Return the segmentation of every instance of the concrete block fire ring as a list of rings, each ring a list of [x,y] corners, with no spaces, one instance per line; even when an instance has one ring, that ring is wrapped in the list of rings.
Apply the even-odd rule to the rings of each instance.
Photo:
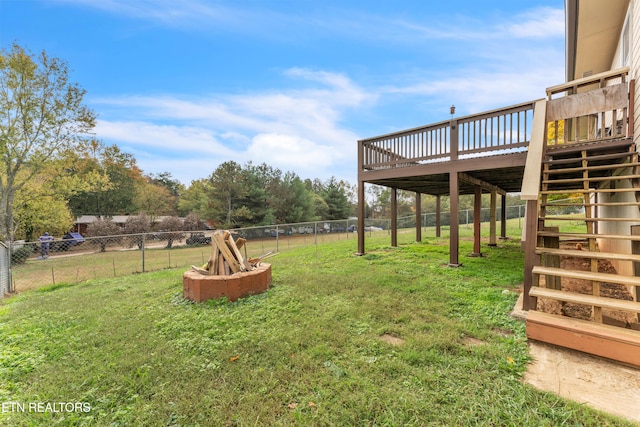
[[[264,292],[268,289],[272,281],[271,268],[271,264],[265,264],[263,263],[254,270],[245,272],[239,272],[228,276],[210,275],[204,275],[192,270],[187,271],[183,275],[183,298],[198,302],[225,297],[230,301],[235,301],[240,298]]]

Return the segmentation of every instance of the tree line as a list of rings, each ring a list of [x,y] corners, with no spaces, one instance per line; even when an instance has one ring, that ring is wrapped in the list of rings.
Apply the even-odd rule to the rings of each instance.
[[[19,237],[30,240],[45,231],[60,235],[70,230],[76,217],[83,215],[106,217],[117,215],[135,215],[154,225],[158,217],[195,216],[217,227],[241,227],[279,223],[345,218],[355,210],[349,196],[353,191],[349,183],[332,178],[324,181],[317,179],[304,181],[293,172],[283,172],[268,165],[241,164],[231,161],[223,162],[208,177],[194,181],[187,187],[173,178],[170,172],[146,174],[139,168],[133,155],[123,152],[117,145],[106,145],[91,135],[97,115],[83,104],[86,91],[76,83],[70,81],[68,63],[44,52],[34,54],[15,43],[10,48],[0,50],[0,240],[14,240]]]
[[[116,215],[131,215],[139,218],[129,225],[129,232],[143,232],[154,224],[161,229],[176,228],[178,217],[189,218],[189,227],[206,222],[215,227],[230,228],[339,219],[343,219],[356,214],[356,188],[347,182],[333,177],[323,181],[319,179],[302,179],[293,171],[284,172],[267,164],[223,162],[208,177],[192,181],[187,187],[172,177],[171,173],[146,174],[139,168],[133,155],[123,152],[117,145],[106,145],[91,134],[97,115],[83,104],[86,91],[70,80],[67,62],[44,53],[34,54],[15,43],[10,48],[0,50],[0,240],[32,239],[45,231],[61,236],[71,229],[75,218],[85,214],[106,218]],[[367,189],[366,218],[390,217],[390,189],[371,185]],[[414,193],[398,191],[398,216],[415,213]],[[435,212],[435,197],[422,197],[422,212]],[[96,224],[95,233],[113,234],[116,230],[105,224]],[[472,199],[462,197],[460,203],[462,210]],[[448,209],[448,198],[442,197],[442,210]],[[169,217],[172,221],[159,224],[159,217]]]

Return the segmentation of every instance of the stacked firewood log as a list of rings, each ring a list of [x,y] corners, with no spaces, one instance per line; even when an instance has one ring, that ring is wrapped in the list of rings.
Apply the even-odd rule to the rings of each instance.
[[[272,251],[255,258],[247,258],[246,239],[240,237],[235,240],[228,230],[219,230],[214,232],[211,243],[211,255],[207,263],[201,267],[191,266],[192,269],[202,274],[228,276],[240,272],[251,271],[258,267],[262,259],[272,256]],[[244,256],[243,258],[241,250],[244,247]]]

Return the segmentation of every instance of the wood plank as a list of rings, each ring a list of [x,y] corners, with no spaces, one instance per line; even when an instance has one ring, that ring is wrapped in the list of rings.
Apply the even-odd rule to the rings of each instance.
[[[546,184],[560,184],[588,182],[603,182],[617,180],[636,179],[640,178],[640,175],[634,175],[616,175],[601,177],[577,178],[562,179],[544,180],[543,183]]]
[[[220,256],[220,252],[217,246],[217,244],[215,250],[213,257],[212,255],[212,257],[214,261],[214,265],[212,266],[211,271],[215,274],[217,274],[218,268],[218,261]]]
[[[585,207],[602,206],[618,207],[625,206],[640,206],[640,202],[601,202],[597,203],[547,203],[540,205],[546,207],[551,206],[568,207],[583,206]]]
[[[573,221],[596,222],[640,222],[640,219],[626,218],[618,218],[606,217],[594,218],[572,217],[555,217],[551,216],[553,217],[548,217],[540,218],[546,221]]]
[[[239,237],[235,242],[238,249],[240,249],[244,246],[247,241],[245,238]]]
[[[231,270],[234,273],[241,271],[241,266],[227,245],[226,241],[224,239],[225,234],[221,231],[217,231],[211,236],[216,243],[225,261],[228,263]],[[228,234],[228,232],[225,233]]]
[[[247,269],[247,264],[244,263],[247,261],[245,261],[240,252],[232,236],[227,240],[227,244],[231,250],[238,262],[240,266],[240,271],[245,271],[250,268],[250,265]]]
[[[532,287],[529,294],[531,296],[547,298],[570,303],[580,304],[604,308],[640,313],[640,303],[634,301],[622,300],[585,294],[582,294],[554,289],[536,287]]]
[[[625,254],[605,252],[597,252],[585,250],[557,249],[537,247],[536,252],[539,255],[547,253],[556,255],[582,258],[601,259],[613,259],[627,261],[636,261],[640,262],[640,254]]]
[[[540,100],[535,102],[532,130],[532,134],[528,150],[521,189],[521,200],[538,200],[541,170],[541,164],[545,147],[545,136],[547,131],[546,118],[545,120],[547,104],[546,100]]]
[[[585,116],[602,112],[626,108],[628,105],[628,85],[626,82],[615,85],[609,86],[551,100],[548,101],[546,118],[548,122]]]
[[[603,154],[597,155],[587,156],[585,159],[589,162],[622,159],[629,157],[634,154],[630,152],[624,152],[622,153]],[[581,163],[583,159],[578,157],[572,158],[561,158],[557,159],[551,158],[543,161],[544,164],[556,165],[565,164],[577,163]],[[622,146],[629,146],[633,143],[630,138],[629,140],[624,142]],[[579,150],[576,146],[576,151],[580,151]],[[560,149],[555,149],[554,152],[559,150]]]
[[[218,257],[217,268],[217,274],[222,276],[226,275],[225,271],[224,260],[222,253],[219,253]]]
[[[566,168],[551,169],[547,172],[550,174],[555,174],[575,172],[581,172],[585,170],[592,171],[600,171],[605,170],[627,168],[640,166],[640,162],[633,162],[629,163],[617,163],[602,165],[582,167]],[[575,160],[581,160],[580,158]]]
[[[217,263],[219,251],[217,245],[213,239],[211,241],[211,255],[208,264],[207,268],[211,273],[212,274],[217,274]]]
[[[543,231],[538,232],[538,236],[550,236],[565,237],[573,239],[587,239],[591,238],[600,239],[626,240],[635,241],[640,241],[640,236],[620,235],[603,234],[587,233],[558,233]]]
[[[627,188],[603,189],[590,189],[586,190],[582,189],[560,190],[545,190],[540,192],[540,194],[557,194],[578,193],[582,194],[599,193],[621,193],[636,192],[639,190],[633,187]]]
[[[598,273],[587,271],[583,271],[567,270],[559,268],[543,267],[537,266],[532,269],[533,274],[552,275],[562,277],[601,282],[608,283],[616,283],[631,286],[640,286],[640,277],[630,276],[625,276],[616,274]]]
[[[527,338],[576,350],[640,367],[640,331],[636,331],[603,324],[596,324],[592,322],[553,315],[536,311],[529,311],[527,315],[526,328]]]

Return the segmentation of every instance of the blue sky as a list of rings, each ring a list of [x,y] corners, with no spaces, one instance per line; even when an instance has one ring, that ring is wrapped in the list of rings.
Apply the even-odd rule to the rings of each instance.
[[[43,51],[69,62],[73,79],[87,90],[86,103],[98,114],[97,137],[134,155],[145,174],[167,171],[185,184],[209,176],[222,161],[265,163],[285,171],[295,171],[302,179],[335,177],[357,183],[356,140],[449,119],[449,106],[456,104],[456,115],[466,115],[544,97],[544,88],[564,82],[564,0],[448,0],[363,1],[251,0],[0,0],[0,47],[7,50],[14,41],[34,52]]]

